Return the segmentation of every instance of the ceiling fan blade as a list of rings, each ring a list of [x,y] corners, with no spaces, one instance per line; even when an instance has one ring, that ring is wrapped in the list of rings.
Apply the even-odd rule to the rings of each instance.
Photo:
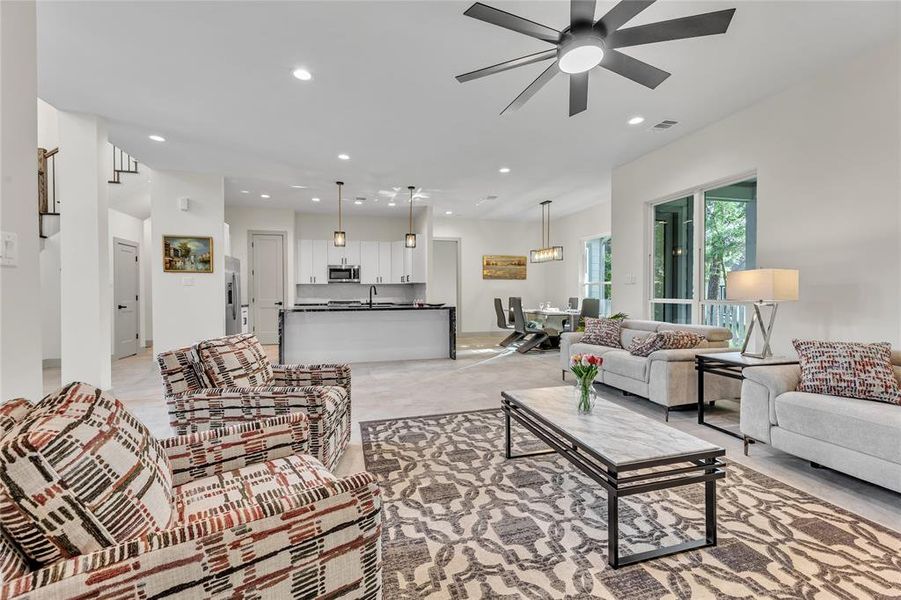
[[[599,66],[625,77],[649,88],[654,89],[661,83],[670,76],[670,73],[627,55],[612,49],[607,49]]]
[[[623,0],[616,5],[601,18],[596,22],[595,27],[602,36],[606,36],[618,29],[652,4],[655,0]]]
[[[596,0],[571,0],[571,28],[575,28],[580,25],[593,25],[596,7]]]
[[[588,95],[589,71],[570,75],[569,110],[569,116],[573,116],[587,109]]]
[[[552,49],[524,56],[460,75],[456,76],[457,80],[462,83],[504,71],[534,63],[554,58],[557,52],[556,49]]]
[[[607,48],[619,48],[682,39],[726,33],[736,9],[725,10],[696,15],[643,25],[612,32],[606,39]]]
[[[527,87],[501,112],[502,115],[509,111],[514,111],[519,109],[560,71],[556,60]]]
[[[477,2],[464,12],[464,15],[501,27],[527,35],[556,45],[560,38],[560,32],[554,29],[507,12]]]

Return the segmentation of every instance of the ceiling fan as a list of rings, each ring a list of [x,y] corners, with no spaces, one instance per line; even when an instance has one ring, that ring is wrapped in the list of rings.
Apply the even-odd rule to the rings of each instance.
[[[571,14],[570,25],[561,31],[477,2],[465,11],[464,15],[550,43],[554,48],[510,60],[455,77],[461,83],[526,65],[553,59],[553,63],[514,99],[500,114],[519,109],[546,84],[560,72],[570,75],[569,116],[577,114],[587,109],[589,72],[592,68],[599,66],[654,90],[671,74],[621,52],[619,48],[725,33],[735,12],[734,8],[626,28],[620,28],[654,2],[654,0],[623,0],[617,4],[599,20],[594,21],[596,0],[571,0]]]

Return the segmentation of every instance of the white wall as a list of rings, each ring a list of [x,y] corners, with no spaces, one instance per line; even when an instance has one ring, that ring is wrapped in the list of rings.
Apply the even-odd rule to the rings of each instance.
[[[225,219],[229,226],[231,256],[241,261],[241,298],[243,304],[248,304],[249,295],[248,290],[249,278],[248,231],[262,232],[286,232],[286,265],[287,269],[286,288],[286,302],[288,306],[293,305],[295,296],[295,212],[290,209],[264,208],[255,208],[228,206],[225,210]]]
[[[220,176],[172,171],[154,171],[151,187],[151,205],[152,237],[151,241],[153,302],[153,341],[156,352],[188,345],[199,340],[223,336],[225,328],[225,293],[223,245],[224,241],[224,179]],[[212,236],[214,241],[213,248],[213,274],[181,274],[164,272],[162,264],[162,235]],[[178,209],[177,200],[183,197],[190,197],[190,210],[185,212]]]
[[[647,203],[690,188],[756,169],[758,180],[758,266],[800,269],[800,301],[781,307],[774,340],[774,353],[789,353],[791,338],[901,342],[901,312],[899,308],[899,238],[899,91],[898,42],[832,67],[818,77],[791,88],[613,171],[613,309],[647,316]],[[626,280],[634,272],[638,282],[631,286]]]
[[[57,164],[58,190],[61,208],[60,225],[60,269],[61,377],[63,382],[80,381],[105,389],[111,388],[111,318],[112,297],[109,284],[108,174],[104,152],[107,142],[106,124],[96,116],[62,111],[59,115],[60,155],[66,157]]]
[[[143,311],[141,317],[140,335],[147,347],[152,346],[152,325],[153,321],[152,312],[152,269],[154,264],[154,254],[152,250],[152,225],[150,217],[142,220],[142,242],[144,250],[142,257],[143,270],[141,277],[140,295],[143,300]]]
[[[482,255],[518,255],[528,257],[529,250],[540,244],[540,227],[538,223],[532,222],[489,220],[475,220],[456,218],[436,217],[433,226],[433,238],[461,238],[461,304],[458,308],[462,322],[462,332],[497,331],[497,323],[493,299],[499,296],[506,307],[508,296],[522,296],[524,308],[547,300],[545,264],[527,264],[527,280],[482,280]]]
[[[37,182],[35,168],[37,137],[36,94],[36,15],[34,2],[1,2],[0,7],[0,230],[18,235],[18,266],[0,266],[0,388],[0,401],[22,396],[37,400],[42,396],[39,241],[36,212]]]
[[[403,240],[408,228],[408,220],[405,213],[403,217],[378,217],[348,214],[345,208],[342,221],[349,240],[374,241],[392,241]],[[337,212],[333,214],[320,214],[296,213],[295,222],[295,234],[298,239],[320,239],[331,240],[334,232],[337,228]],[[417,209],[414,214],[418,214],[422,209]],[[349,204],[345,201],[345,207]]]
[[[144,224],[142,220],[110,208],[109,213],[109,278],[110,294],[114,299],[114,275],[115,271],[114,262],[115,251],[113,247],[115,237],[138,244],[139,264],[138,293],[139,299],[138,303],[139,347],[146,346],[145,338],[146,334],[142,326],[146,303],[146,299],[141,289],[141,284],[144,280],[147,262],[144,240]],[[114,301],[111,306],[111,342],[114,353],[116,336],[115,327],[116,305]]]
[[[546,299],[556,306],[566,307],[569,297],[582,297],[583,291],[580,285],[583,266],[583,243],[586,239],[609,235],[611,222],[609,195],[609,188],[599,191],[599,196],[605,200],[588,209],[558,219],[552,217],[551,228],[551,244],[562,245],[564,249],[564,260],[535,266],[541,269],[545,277]]]

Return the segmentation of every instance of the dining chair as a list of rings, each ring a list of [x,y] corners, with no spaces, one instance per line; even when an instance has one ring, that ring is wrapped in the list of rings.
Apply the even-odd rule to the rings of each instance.
[[[573,310],[577,310],[579,307],[579,298],[577,297],[569,297],[568,302],[569,308]]]
[[[514,300],[519,300],[521,306],[521,297],[508,297],[508,323],[514,323],[514,310],[513,308]]]
[[[585,298],[582,300],[581,317],[583,318],[587,317],[594,318],[599,318],[600,314],[600,300],[595,298]]]
[[[502,329],[507,330],[513,330],[506,338],[500,342],[500,346],[506,347],[515,342],[525,337],[514,329],[512,325],[508,322],[503,308],[503,304],[501,298],[494,298],[494,303],[497,320],[497,326]]]
[[[538,346],[549,338],[548,334],[542,329],[529,326],[526,322],[524,314],[522,309],[521,298],[510,298],[514,316],[514,330],[524,338],[531,336],[531,339],[527,339],[517,348],[517,352],[521,353],[525,353]]]

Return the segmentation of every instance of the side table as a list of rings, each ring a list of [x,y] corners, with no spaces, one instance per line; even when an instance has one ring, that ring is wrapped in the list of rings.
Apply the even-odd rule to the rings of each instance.
[[[744,446],[744,454],[748,455],[748,445],[754,441],[741,434],[740,430],[736,430],[705,422],[704,379],[705,374],[713,374],[739,380],[744,380],[743,372],[746,367],[797,364],[799,360],[789,357],[779,357],[757,358],[747,357],[736,351],[732,352],[701,354],[696,355],[696,370],[698,374],[697,393],[698,403],[697,407],[698,423],[743,440]]]

